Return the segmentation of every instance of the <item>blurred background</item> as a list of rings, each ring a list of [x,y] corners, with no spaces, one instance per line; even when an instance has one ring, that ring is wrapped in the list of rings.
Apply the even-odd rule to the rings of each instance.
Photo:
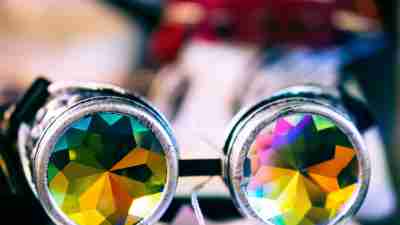
[[[400,116],[400,100],[398,68],[397,4],[395,0],[166,0],[112,0],[92,1],[72,0],[68,1],[42,0],[19,1],[15,0],[1,0],[0,5],[0,103],[7,104],[15,101],[37,76],[42,76],[54,81],[93,81],[116,84],[145,96],[166,115],[171,122],[179,140],[183,158],[210,157],[219,158],[221,154],[218,148],[222,143],[225,130],[233,115],[244,106],[270,95],[277,90],[296,84],[313,83],[333,87],[345,82],[354,93],[362,97],[369,105],[378,122],[377,126],[367,131],[366,136],[372,159],[373,177],[368,197],[355,222],[361,224],[400,224]],[[215,215],[215,196],[224,200],[221,204],[228,204],[229,195],[221,179],[215,179],[202,193],[205,213],[211,224],[217,224],[217,220],[224,219],[224,215]],[[190,209],[184,206],[174,206],[173,224],[191,224],[196,223]],[[178,194],[184,196],[192,191],[193,186],[204,179],[200,178],[195,181],[182,179]],[[5,168],[0,155],[0,168]],[[32,224],[45,223],[38,220]]]

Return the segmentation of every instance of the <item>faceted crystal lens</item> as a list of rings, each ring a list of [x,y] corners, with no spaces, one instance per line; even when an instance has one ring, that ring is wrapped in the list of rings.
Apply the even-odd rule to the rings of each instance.
[[[106,112],[100,112],[86,116],[71,124],[59,138],[52,151],[48,166],[48,189],[61,210],[73,221],[80,225],[135,225],[151,214],[161,201],[163,191],[167,181],[167,163],[162,146],[151,130],[136,118],[125,114]]]
[[[241,185],[250,205],[257,215],[267,222],[278,225],[303,225],[326,224],[338,215],[355,192],[358,180],[358,161],[355,149],[345,134],[328,118],[318,115],[299,113],[283,117],[268,126],[259,133],[251,147],[244,164],[244,178]]]

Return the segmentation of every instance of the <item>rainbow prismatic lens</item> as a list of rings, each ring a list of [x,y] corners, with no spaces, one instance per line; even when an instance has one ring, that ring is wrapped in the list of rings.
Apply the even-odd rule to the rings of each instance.
[[[302,225],[327,224],[340,213],[356,191],[358,182],[359,164],[354,147],[349,139],[336,125],[333,121],[323,116],[310,113],[297,113],[277,119],[259,132],[251,146],[244,163],[244,177],[241,184],[242,190],[245,194],[251,207],[259,217],[270,223],[278,225]]]
[[[167,162],[161,144],[152,131],[136,118],[126,114],[110,112],[98,112],[86,116],[70,124],[58,139],[51,152],[47,174],[49,191],[59,207],[72,221],[79,225],[135,225],[150,215],[160,202],[167,180]]]
[[[65,225],[150,225],[158,221],[170,205],[175,194],[178,178],[178,147],[169,124],[159,112],[143,99],[120,88],[109,85],[92,83],[88,84],[56,83],[48,87],[47,98],[32,120],[22,123],[18,131],[18,148],[21,160],[24,164],[23,170],[29,184],[47,214],[54,224]]]
[[[299,86],[284,90],[269,98],[263,100],[238,114],[232,124],[225,143],[224,150],[226,154],[225,167],[225,178],[232,195],[233,199],[240,210],[245,216],[255,219],[264,224],[273,225],[336,225],[351,219],[359,209],[367,193],[370,176],[370,169],[367,151],[361,134],[352,121],[352,117],[341,104],[340,97],[315,86]]]

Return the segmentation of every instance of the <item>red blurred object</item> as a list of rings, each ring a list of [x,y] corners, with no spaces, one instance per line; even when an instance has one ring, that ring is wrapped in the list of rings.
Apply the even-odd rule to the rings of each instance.
[[[337,6],[336,1],[271,1],[271,5],[268,11],[268,27],[269,41],[268,45],[273,45],[281,43],[286,43],[292,45],[310,45],[315,47],[333,44],[335,37],[335,29],[332,23],[332,16]]]
[[[292,45],[305,45],[313,47],[317,47],[326,46],[335,43],[337,31],[333,22],[334,13],[340,10],[354,10],[354,1],[346,0],[231,0],[170,0],[167,5],[167,11],[165,20],[161,28],[160,32],[156,33],[154,45],[158,46],[165,45],[169,45],[168,41],[157,43],[160,39],[159,36],[163,36],[161,40],[168,40],[168,34],[175,42],[177,36],[181,37],[182,35],[173,34],[169,31],[165,31],[165,27],[173,25],[182,27],[177,31],[183,34],[182,29],[186,29],[189,34],[190,38],[212,41],[224,41],[250,44],[259,46]],[[202,13],[196,13],[202,18],[196,18],[197,24],[186,24],[186,20],[194,20],[186,15],[192,14],[189,12],[194,7],[174,7],[178,5],[183,6],[186,4],[196,5],[196,10],[202,10]],[[156,56],[176,56],[176,54],[168,54],[157,52]],[[172,49],[166,47],[156,49]],[[173,15],[172,19],[167,17]],[[183,13],[185,16],[178,16]],[[171,61],[175,57],[170,57]]]
[[[153,56],[157,58],[160,63],[166,63],[175,59],[181,47],[185,40],[186,35],[188,31],[184,25],[178,24],[166,24],[160,27],[160,28],[153,36],[151,47],[151,52]]]

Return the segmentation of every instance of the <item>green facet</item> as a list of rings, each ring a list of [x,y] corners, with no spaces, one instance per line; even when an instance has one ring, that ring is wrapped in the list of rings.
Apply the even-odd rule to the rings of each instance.
[[[257,215],[265,221],[274,225],[322,225],[327,224],[334,218],[339,215],[355,194],[359,183],[359,161],[357,155],[357,149],[352,144],[349,138],[333,120],[318,114],[306,113],[294,113],[280,118],[268,125],[257,135],[248,152],[243,171],[244,178],[241,183],[242,190],[246,195],[249,204]]]
[[[59,138],[51,154],[48,167],[48,185],[50,193],[62,211],[73,221],[80,225],[132,225],[138,223],[151,214],[161,201],[167,178],[167,164],[164,152],[159,141],[152,131],[136,118],[125,114],[110,112],[99,112],[84,117],[72,123]]]

